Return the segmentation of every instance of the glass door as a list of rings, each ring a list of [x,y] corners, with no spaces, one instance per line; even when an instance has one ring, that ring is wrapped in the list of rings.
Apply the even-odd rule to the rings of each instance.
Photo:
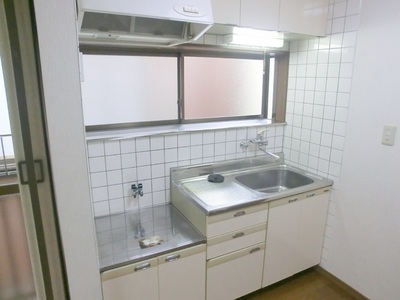
[[[9,0],[0,0],[0,55],[2,67],[0,85],[3,89],[0,118],[0,254],[0,299],[68,299],[68,294],[60,238],[51,181],[49,160],[46,141],[46,129],[43,117],[43,104],[41,98],[40,73],[37,68],[36,40],[34,26],[31,19],[33,7],[32,1],[26,0],[17,1]]]

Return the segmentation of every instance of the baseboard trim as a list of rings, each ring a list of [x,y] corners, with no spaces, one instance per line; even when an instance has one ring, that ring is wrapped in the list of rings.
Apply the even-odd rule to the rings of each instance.
[[[319,273],[323,276],[325,277],[344,290],[352,296],[358,300],[369,300],[369,299],[353,288],[332,274],[326,270],[319,266],[315,266],[317,267],[314,267],[315,271]]]

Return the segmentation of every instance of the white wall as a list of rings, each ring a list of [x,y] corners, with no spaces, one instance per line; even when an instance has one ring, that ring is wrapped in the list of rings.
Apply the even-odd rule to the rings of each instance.
[[[77,35],[75,16],[75,1],[59,0],[55,1],[35,0],[34,2],[38,33],[40,64],[42,75],[45,107],[53,185],[60,228],[70,294],[70,299],[78,300],[95,299],[101,299],[101,287],[94,232],[94,225],[90,199],[84,128],[80,89]]]
[[[393,147],[381,145],[383,125],[389,124],[400,127],[400,56],[400,2],[396,0],[387,0],[384,4],[377,1],[363,1],[358,36],[352,88],[340,187],[336,196],[336,210],[334,224],[325,266],[330,271],[371,299],[399,299],[400,291],[400,206],[399,197],[400,187],[399,183],[400,173],[400,141],[398,132]]]
[[[331,0],[327,37],[305,42],[293,42],[291,46],[287,119],[288,125],[285,132],[284,151],[290,163],[332,178],[335,182],[330,204],[321,266],[370,299],[398,299],[400,294],[398,279],[400,275],[400,204],[397,200],[399,189],[397,181],[400,176],[399,133],[393,147],[380,145],[383,125],[400,125],[400,103],[397,98],[400,93],[400,63],[398,57],[400,50],[399,33],[400,29],[400,3],[395,0],[387,0],[384,4],[377,1],[345,0]]]

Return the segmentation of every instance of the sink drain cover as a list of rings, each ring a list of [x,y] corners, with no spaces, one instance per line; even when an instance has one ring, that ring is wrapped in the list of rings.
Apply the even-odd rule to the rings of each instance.
[[[220,183],[224,182],[224,176],[223,176],[219,174],[210,174],[207,179],[210,182],[216,183]]]

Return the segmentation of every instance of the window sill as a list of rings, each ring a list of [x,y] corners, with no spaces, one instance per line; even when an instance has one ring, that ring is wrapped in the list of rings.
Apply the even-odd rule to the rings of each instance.
[[[272,123],[272,121],[268,119],[257,119],[253,120],[232,121],[220,122],[201,123],[191,124],[183,124],[147,127],[125,129],[100,131],[94,132],[86,132],[86,140],[114,140],[134,138],[148,136],[158,135],[177,134],[200,131],[213,130],[225,129],[242,127],[269,126],[283,125],[287,123]]]

